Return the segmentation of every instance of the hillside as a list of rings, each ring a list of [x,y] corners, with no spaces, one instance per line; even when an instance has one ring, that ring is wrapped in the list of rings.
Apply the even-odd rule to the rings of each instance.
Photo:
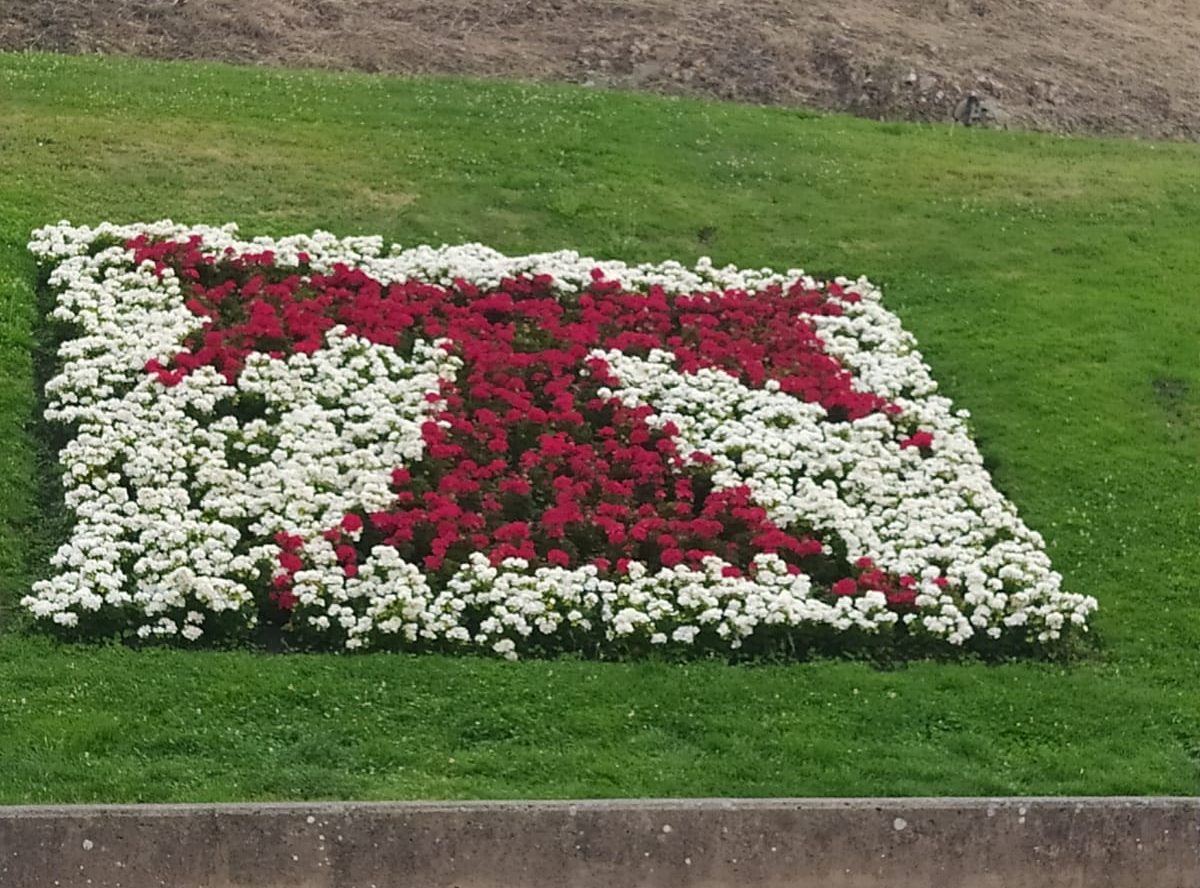
[[[324,798],[1097,794],[1195,794],[1200,776],[1200,620],[1196,453],[1200,451],[1200,253],[1196,252],[1198,146],[939,129],[575,88],[42,55],[0,55],[0,503],[0,802],[171,801]],[[868,275],[884,287],[886,304],[917,337],[942,391],[966,409],[996,484],[1041,533],[1068,589],[1096,596],[1095,645],[1070,662],[913,662],[890,670],[844,659],[734,667],[720,660],[618,662],[389,655],[297,655],[56,643],[28,632],[17,607],[64,531],[36,394],[51,355],[28,233],[45,222],[162,219],[239,223],[247,236],[324,229],[415,244],[480,241],[512,254],[561,248],[636,262],[671,258]]]
[[[1136,4],[1104,0],[816,0],[800,3],[781,0],[612,0],[600,4],[591,0],[297,0],[258,0],[90,0],[86,3],[30,0],[0,12],[0,49],[32,49],[411,73],[485,76],[571,82],[771,104],[806,105],[878,118],[947,121],[966,112],[965,98],[974,92],[980,101],[976,121],[1046,130],[1193,139],[1200,136],[1200,9],[1190,0],[1149,0]]]

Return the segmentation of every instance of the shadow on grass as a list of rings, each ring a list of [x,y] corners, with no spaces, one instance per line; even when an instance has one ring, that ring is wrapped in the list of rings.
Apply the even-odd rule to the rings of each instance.
[[[49,269],[39,267],[34,288],[36,313],[32,334],[33,344],[31,357],[34,413],[26,420],[26,430],[34,446],[35,460],[35,518],[24,534],[28,575],[37,578],[48,576],[51,556],[68,538],[73,522],[71,514],[64,502],[64,491],[58,453],[72,437],[72,430],[60,423],[49,422],[44,418],[47,405],[46,383],[57,374],[57,347],[73,333],[69,328],[54,321],[50,316],[57,300],[48,285]],[[25,590],[17,590],[17,595],[10,600],[0,602],[0,630],[29,630],[33,620],[18,603]]]

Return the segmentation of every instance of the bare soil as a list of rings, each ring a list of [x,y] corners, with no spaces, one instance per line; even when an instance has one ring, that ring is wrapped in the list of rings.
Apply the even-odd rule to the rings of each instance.
[[[0,0],[0,48],[120,54],[409,73],[434,73],[572,82],[772,104],[806,105],[886,119],[949,120],[1047,130],[1200,139],[1200,3],[1195,0],[667,0],[131,0]]]

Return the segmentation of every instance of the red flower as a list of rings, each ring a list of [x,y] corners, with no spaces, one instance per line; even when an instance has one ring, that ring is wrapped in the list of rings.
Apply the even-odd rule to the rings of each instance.
[[[681,563],[684,558],[684,553],[680,550],[676,548],[672,548],[661,551],[660,559],[662,563],[665,567],[673,567]]]
[[[303,540],[301,537],[280,532],[274,536],[274,541],[282,550],[290,552],[298,551],[303,545]]]
[[[901,448],[915,447],[921,449],[927,449],[931,447],[934,439],[932,433],[925,431],[918,431],[912,436],[902,440],[900,443]]]
[[[844,578],[835,582],[832,586],[832,592],[836,595],[841,596],[854,595],[858,589],[856,581],[852,578]]]

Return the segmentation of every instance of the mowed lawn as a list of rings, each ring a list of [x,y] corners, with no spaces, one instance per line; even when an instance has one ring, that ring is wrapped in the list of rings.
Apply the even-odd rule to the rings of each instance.
[[[1088,140],[866,122],[842,117],[561,88],[27,55],[0,56],[0,728],[0,802],[687,796],[1200,793],[1200,146]],[[35,268],[24,249],[30,229],[47,222],[161,219],[241,225],[244,232],[279,234],[322,227],[340,234],[379,234],[401,243],[481,241],[511,252],[565,248],[630,260],[714,260],[871,276],[917,337],[945,392],[969,410],[998,485],[1044,535],[1070,588],[1100,598],[1095,646],[1071,663],[920,662],[886,670],[849,660],[745,667],[714,662],[522,662],[385,655],[315,656],[60,645],[29,632],[16,607],[59,533],[34,418]]]

